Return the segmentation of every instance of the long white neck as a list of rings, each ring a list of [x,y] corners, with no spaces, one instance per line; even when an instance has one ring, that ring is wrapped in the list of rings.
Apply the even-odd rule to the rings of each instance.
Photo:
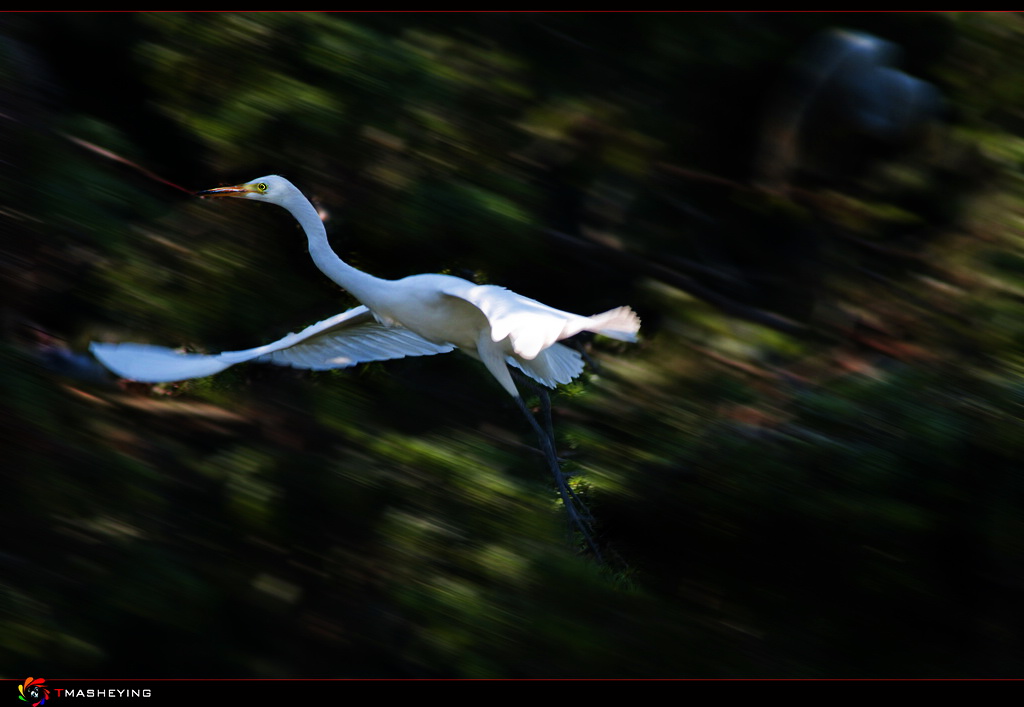
[[[309,201],[296,190],[295,197],[282,204],[298,221],[307,235],[310,255],[319,269],[333,281],[348,291],[366,306],[374,309],[381,295],[386,289],[386,281],[359,270],[343,261],[333,250],[329,243],[324,225],[318,213]]]

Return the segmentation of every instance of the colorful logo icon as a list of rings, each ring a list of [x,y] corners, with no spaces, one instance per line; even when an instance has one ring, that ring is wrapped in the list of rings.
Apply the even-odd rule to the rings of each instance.
[[[45,679],[41,678],[33,678],[29,677],[19,686],[20,700],[32,703],[32,707],[39,707],[47,702],[49,695],[49,690],[45,685]]]

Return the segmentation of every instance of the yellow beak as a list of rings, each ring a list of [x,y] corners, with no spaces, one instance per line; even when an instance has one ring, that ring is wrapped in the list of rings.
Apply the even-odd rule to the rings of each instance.
[[[237,185],[233,186],[220,187],[196,192],[196,196],[243,196],[252,190],[246,185]]]

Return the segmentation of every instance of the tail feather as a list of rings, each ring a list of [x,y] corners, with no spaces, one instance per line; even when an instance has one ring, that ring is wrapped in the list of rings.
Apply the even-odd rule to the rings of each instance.
[[[590,324],[586,329],[614,339],[630,342],[636,342],[641,323],[639,316],[626,305],[606,312],[589,317]]]

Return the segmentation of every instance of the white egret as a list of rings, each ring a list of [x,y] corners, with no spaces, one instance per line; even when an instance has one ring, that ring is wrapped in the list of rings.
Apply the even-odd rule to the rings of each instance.
[[[427,273],[394,280],[379,279],[347,264],[331,250],[324,226],[315,208],[289,180],[273,174],[244,184],[201,191],[198,195],[246,198],[281,205],[297,219],[307,235],[311,257],[322,272],[362,302],[360,306],[293,333],[276,342],[251,349],[213,355],[189,354],[150,345],[93,343],[90,350],[111,370],[122,377],[144,382],[167,382],[212,375],[240,362],[255,361],[318,370],[347,367],[363,362],[445,353],[458,348],[481,360],[506,391],[514,397],[519,395],[506,364],[511,364],[548,388],[571,381],[581,373],[584,365],[578,352],[556,342],[586,330],[620,340],[635,341],[640,322],[633,310],[622,307],[589,317],[563,312],[494,285],[479,285],[454,276]]]
[[[119,376],[145,382],[167,382],[211,375],[239,362],[254,361],[318,370],[348,367],[363,362],[445,353],[458,348],[480,360],[525,413],[540,438],[572,518],[583,529],[570,501],[572,494],[561,475],[550,434],[545,434],[523,403],[507,365],[513,366],[547,387],[570,382],[584,370],[580,353],[557,342],[586,330],[619,340],[635,341],[641,320],[626,306],[588,317],[561,311],[497,286],[476,284],[457,277],[440,274],[418,274],[395,280],[382,279],[361,271],[344,262],[330,247],[323,222],[315,208],[291,182],[281,176],[271,175],[242,184],[197,192],[203,196],[235,197],[267,202],[283,207],[295,217],[306,233],[310,255],[323,273],[358,299],[362,305],[288,335],[276,342],[246,350],[209,355],[179,352],[168,348],[132,343],[93,343],[89,349],[107,367]]]

